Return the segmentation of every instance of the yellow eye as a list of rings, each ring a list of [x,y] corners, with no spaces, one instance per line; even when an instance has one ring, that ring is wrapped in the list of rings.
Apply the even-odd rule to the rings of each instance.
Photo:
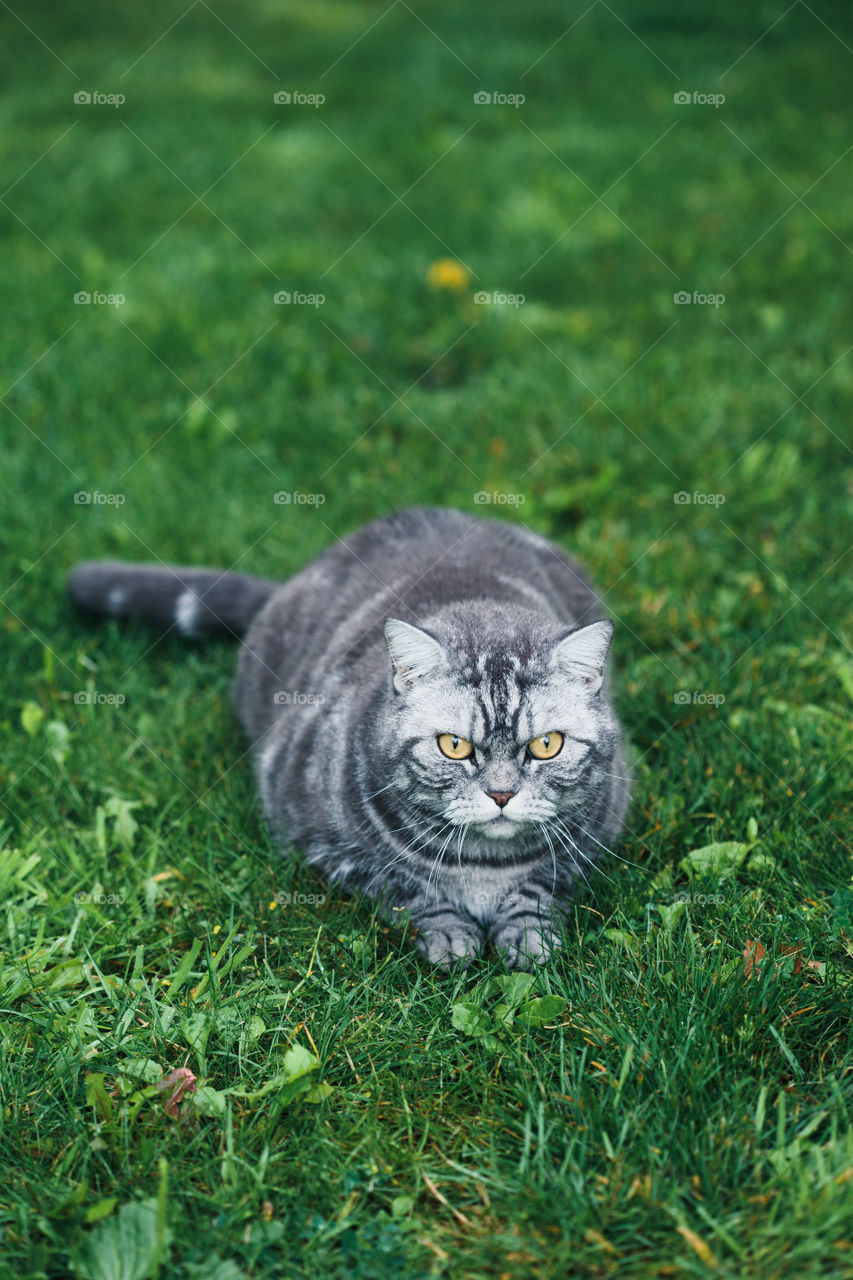
[[[559,752],[563,744],[563,735],[557,732],[552,732],[535,738],[528,743],[527,749],[534,758],[544,760],[554,758]]]
[[[455,734],[446,733],[439,735],[437,740],[439,748],[446,757],[455,760],[462,760],[472,756],[474,748],[471,742]]]

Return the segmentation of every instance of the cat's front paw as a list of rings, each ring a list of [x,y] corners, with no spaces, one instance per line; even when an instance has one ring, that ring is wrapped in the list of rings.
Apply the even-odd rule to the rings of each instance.
[[[447,914],[433,921],[417,923],[419,931],[416,940],[417,947],[429,962],[445,969],[449,969],[459,962],[466,968],[478,957],[483,948],[484,940],[482,934],[475,924],[458,917]]]
[[[544,964],[561,945],[559,934],[538,916],[533,914],[515,919],[503,926],[498,925],[493,933],[492,944],[510,969],[528,969],[538,964]]]

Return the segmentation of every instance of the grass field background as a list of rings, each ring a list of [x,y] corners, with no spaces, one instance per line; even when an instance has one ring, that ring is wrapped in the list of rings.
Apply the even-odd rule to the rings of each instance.
[[[853,864],[850,847],[851,573],[851,27],[847,6],[642,3],[396,3],[68,5],[2,9],[3,459],[0,1074],[0,1274],[18,1277],[444,1277],[853,1275]],[[634,752],[636,785],[625,838],[575,908],[563,951],[526,986],[491,963],[447,978],[424,967],[405,938],[273,847],[261,821],[248,758],[228,702],[235,652],[224,642],[201,647],[75,616],[62,594],[65,574],[82,557],[198,562],[285,577],[367,519],[418,502],[516,520],[557,540],[587,563],[616,621],[615,698]],[[180,1101],[157,1083],[185,1067],[197,1086]],[[74,303],[79,292],[125,300]]]

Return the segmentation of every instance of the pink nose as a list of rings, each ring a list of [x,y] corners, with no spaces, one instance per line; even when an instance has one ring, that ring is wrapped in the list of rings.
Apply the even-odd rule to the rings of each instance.
[[[496,803],[502,809],[516,793],[512,792],[504,792],[500,793],[496,792],[487,793]]]

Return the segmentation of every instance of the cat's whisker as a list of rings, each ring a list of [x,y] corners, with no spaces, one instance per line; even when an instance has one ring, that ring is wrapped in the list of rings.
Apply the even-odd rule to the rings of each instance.
[[[584,835],[595,842],[595,843],[612,857],[626,865],[633,867],[637,869],[642,869],[641,865],[621,856],[605,845],[578,823],[578,829]]]
[[[554,895],[556,891],[557,875],[557,862],[556,853],[552,839],[545,823],[540,821],[536,824],[541,829],[548,844],[551,856],[553,869],[552,889],[550,894]]]
[[[571,855],[573,864],[588,888],[592,888],[583,868],[584,863],[595,869],[597,874],[612,884],[616,883],[590,856],[580,849],[567,829],[554,821],[554,833],[568,853],[567,842],[571,847]]]
[[[430,840],[437,840],[452,823],[448,822],[439,827],[437,822],[432,824],[426,831],[417,832],[413,840],[382,866],[366,887],[366,893],[377,880],[381,879],[391,867],[413,853],[419,852],[424,849]],[[416,844],[417,840],[422,838],[422,844]]]
[[[457,861],[463,885],[465,884],[467,879],[462,861],[462,849],[471,823],[462,823],[459,828],[459,834],[457,840]]]
[[[568,832],[561,829],[555,823],[553,833],[562,848],[569,856],[574,870],[580,875],[587,887],[591,887],[583,865],[585,861],[591,866],[590,860],[578,848]]]
[[[599,848],[605,850],[606,854],[610,854],[615,859],[612,849],[608,849],[607,845],[602,845],[602,842],[581,827],[579,822],[573,817],[575,825],[584,836],[588,836]],[[554,817],[553,822],[562,828],[573,844],[576,844],[575,838],[571,833],[571,828],[565,819]]]
[[[390,790],[395,789],[396,785],[396,782],[391,782],[371,794],[365,795],[365,801],[370,802],[382,794]]]
[[[454,831],[451,831],[442,844],[430,870],[426,886],[425,897],[428,899],[430,888],[434,875],[440,868],[443,861],[444,855],[453,838]],[[438,894],[438,884],[436,879],[435,895],[437,900]]]

